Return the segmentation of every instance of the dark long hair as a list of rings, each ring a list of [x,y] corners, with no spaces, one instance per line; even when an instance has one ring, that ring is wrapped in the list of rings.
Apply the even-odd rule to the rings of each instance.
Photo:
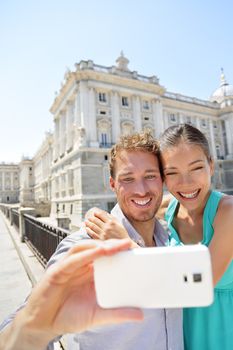
[[[208,141],[206,137],[200,130],[193,126],[189,124],[179,124],[167,128],[163,133],[160,138],[160,154],[165,150],[171,147],[177,146],[182,141],[186,143],[196,145],[200,147],[203,151],[206,156],[209,163],[212,159],[211,155]]]

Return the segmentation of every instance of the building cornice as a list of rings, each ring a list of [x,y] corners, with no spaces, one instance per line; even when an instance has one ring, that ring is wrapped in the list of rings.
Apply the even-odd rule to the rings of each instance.
[[[170,108],[174,110],[175,109],[185,111],[189,111],[196,114],[213,115],[217,117],[221,112],[220,108],[215,108],[213,103],[213,106],[210,106],[207,101],[207,104],[203,104],[181,100],[182,99],[171,99],[166,96],[162,97],[162,101],[163,109]]]
[[[159,80],[156,76],[146,77],[148,76],[140,75],[134,71],[122,71],[113,66],[114,67],[107,67],[96,65],[91,61],[82,61],[76,65],[77,70],[73,72],[70,71],[65,74],[64,80],[61,84],[61,88],[52,105],[49,111],[53,114],[56,114],[59,109],[61,108],[62,102],[67,100],[72,95],[73,89],[77,87],[78,83],[81,81],[90,81],[107,84],[111,90],[112,85],[121,87],[127,89],[133,89],[150,93],[160,96],[166,91],[164,87],[159,84]]]

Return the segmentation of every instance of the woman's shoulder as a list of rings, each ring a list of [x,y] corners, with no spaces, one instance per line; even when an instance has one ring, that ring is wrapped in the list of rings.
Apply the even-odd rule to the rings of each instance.
[[[220,200],[215,222],[221,221],[222,224],[223,220],[228,218],[229,217],[232,221],[233,213],[233,196],[231,195],[222,194],[222,196]]]
[[[163,220],[165,216],[165,212],[166,213],[168,208],[171,201],[174,197],[169,193],[168,194],[164,194],[163,197],[161,204],[156,214],[156,216],[158,219],[162,219]]]

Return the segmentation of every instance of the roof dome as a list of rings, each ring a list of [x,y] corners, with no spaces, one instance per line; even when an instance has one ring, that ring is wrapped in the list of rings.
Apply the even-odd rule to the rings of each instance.
[[[225,78],[225,73],[224,75],[223,69],[221,69],[220,86],[218,89],[216,89],[210,97],[210,101],[212,102],[216,102],[220,103],[225,100],[231,98],[229,99],[233,99],[233,85],[228,84]]]

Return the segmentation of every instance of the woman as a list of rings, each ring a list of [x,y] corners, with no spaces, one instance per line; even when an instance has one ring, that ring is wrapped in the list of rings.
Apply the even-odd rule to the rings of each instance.
[[[214,166],[206,137],[196,128],[187,124],[176,125],[165,130],[160,140],[160,154],[165,184],[172,196],[164,198],[160,212],[160,216],[164,215],[171,233],[168,244],[173,245],[202,243],[209,247],[211,255],[215,288],[214,293],[214,302],[210,307],[200,308],[184,308],[184,333],[185,349],[190,350],[233,350],[233,344],[233,230],[232,226],[233,210],[233,197],[211,190],[211,177],[214,172]],[[124,230],[114,223],[114,238],[118,230],[120,238],[125,237]],[[92,227],[90,222],[88,232],[93,235],[90,229]]]
[[[232,261],[233,253],[233,231],[232,227],[233,209],[233,197],[211,190],[211,177],[214,172],[214,164],[210,154],[208,142],[204,135],[197,129],[190,125],[186,124],[168,128],[162,136],[160,141],[161,159],[165,183],[169,191],[174,197],[170,202],[168,208],[165,212],[165,218],[171,233],[169,241],[169,245],[190,244],[202,243],[209,246],[212,260],[215,289],[214,294],[214,302],[210,307],[200,308],[190,308],[184,309],[184,332],[185,348],[189,350],[200,349],[209,349],[213,350],[223,349],[227,350],[233,349],[233,265]]]

